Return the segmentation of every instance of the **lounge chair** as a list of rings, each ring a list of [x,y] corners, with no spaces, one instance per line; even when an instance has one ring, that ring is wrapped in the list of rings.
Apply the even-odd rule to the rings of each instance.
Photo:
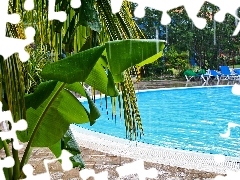
[[[206,73],[201,75],[201,78],[205,81],[203,82],[208,82],[210,79],[215,80],[216,78],[219,83],[220,79],[221,73],[217,72],[216,70],[212,70],[208,69]]]
[[[228,66],[220,66],[221,76],[223,78],[226,80],[235,80],[237,78],[237,74],[233,71],[232,72]]]
[[[202,76],[192,70],[190,69],[189,69],[185,71],[184,74],[185,77],[188,83],[191,79],[199,78]]]
[[[219,72],[215,70],[209,70],[209,79],[212,78],[214,79],[212,80],[217,79],[217,81],[219,81],[222,74]]]
[[[235,80],[239,80],[240,82],[240,69],[235,69],[232,71],[234,71],[236,78]]]

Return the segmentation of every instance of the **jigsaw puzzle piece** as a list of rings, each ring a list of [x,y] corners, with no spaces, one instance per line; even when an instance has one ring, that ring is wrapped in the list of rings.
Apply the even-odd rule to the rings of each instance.
[[[112,13],[114,14],[120,11],[121,5],[122,7],[123,0],[111,0],[111,5]]]
[[[51,178],[49,172],[39,174],[35,175],[33,173],[34,170],[32,166],[33,165],[27,164],[23,166],[23,172],[26,176],[25,180],[50,180]]]
[[[59,158],[57,159],[62,161],[61,165],[62,163],[62,168],[64,171],[68,171],[72,169],[73,167],[73,165],[70,159],[70,157],[74,156],[73,155],[67,151],[66,150],[62,150],[62,152]]]
[[[184,5],[184,7],[187,13],[189,18],[193,21],[194,25],[199,29],[201,29],[205,28],[205,27],[207,23],[206,19],[199,17],[197,17],[198,14],[205,2],[205,0],[200,0],[194,1],[194,5],[193,6],[193,2],[189,0],[182,0],[182,1]]]
[[[166,4],[166,1],[152,0],[151,1],[151,8],[161,11],[162,11],[161,24],[166,25],[170,24],[171,22],[171,18],[167,12],[173,9],[183,6],[183,4],[182,0],[168,0]]]
[[[80,177],[84,180],[86,180],[91,177],[94,177],[95,180],[108,180],[108,172],[106,171],[101,172],[97,174],[95,172],[93,169],[84,169],[79,172]]]
[[[27,129],[27,122],[23,119],[20,120],[15,123],[13,120],[12,115],[10,111],[0,111],[0,124],[1,122],[5,122],[7,121],[11,123],[11,130],[2,132],[0,132],[0,136],[2,140],[11,139],[13,139],[13,145],[14,149],[18,150],[22,148],[23,146],[24,145],[20,145],[16,134],[16,131],[22,131]],[[0,110],[2,110],[2,104],[0,101]]]
[[[143,17],[145,14],[144,10],[146,6],[147,7],[152,8],[156,10],[162,11],[162,13],[161,24],[166,25],[170,24],[171,20],[171,18],[167,12],[173,9],[183,6],[186,10],[190,19],[192,19],[196,27],[203,29],[206,25],[206,20],[202,18],[197,17],[197,15],[201,8],[204,3],[204,0],[199,0],[195,2],[193,7],[192,1],[188,0],[169,0],[166,2],[167,1],[151,0],[145,1],[135,0],[131,0],[131,2],[139,3],[138,4],[138,6],[135,11],[135,15],[139,17]]]
[[[48,164],[54,162],[58,160],[61,160],[61,164],[62,168],[64,171],[68,171],[72,169],[73,167],[73,165],[70,159],[70,157],[74,156],[73,155],[67,151],[66,150],[62,150],[62,152],[59,158],[53,159],[44,159],[44,166],[48,174],[49,174]]]
[[[0,179],[3,180],[5,179],[5,177],[4,173],[3,168],[8,168],[13,167],[15,163],[13,158],[10,156],[7,157],[2,160],[0,158]]]
[[[226,14],[230,14],[234,17],[239,21],[240,19],[238,16],[238,9],[240,6],[240,1],[233,0],[225,1],[213,0],[209,0],[207,1],[214,5],[220,8],[220,12],[219,10],[214,16],[214,20],[215,20],[220,23],[223,22],[226,16]],[[240,30],[240,23],[238,23],[236,28],[232,36],[237,36]]]
[[[147,178],[157,178],[158,174],[158,173],[157,169],[153,168],[149,169],[150,170],[145,170],[144,166],[144,162],[143,160],[139,160],[134,162],[126,164],[120,167],[117,167],[116,169],[117,173],[118,171],[119,177],[122,177],[133,174],[137,174],[139,178],[139,180],[145,180]]]
[[[30,27],[29,27],[25,29],[25,31],[26,39],[19,39],[7,37],[3,37],[2,40],[1,42],[0,40],[0,54],[4,57],[2,58],[6,59],[15,53],[18,53],[19,55],[19,57],[22,62],[26,62],[29,58],[30,57],[29,53],[25,51],[25,47],[30,44],[34,42],[35,30],[34,28]]]
[[[234,31],[232,36],[237,36],[240,30],[240,23],[238,23],[236,29]]]
[[[16,134],[16,131],[22,131],[27,129],[27,123],[26,121],[22,119],[15,123],[14,122],[10,120],[11,124],[11,130],[3,132],[0,132],[0,136],[2,140],[11,139],[13,139],[13,146],[15,150],[19,150],[24,147],[22,146],[24,145],[20,145]]]
[[[0,21],[0,38],[2,38],[6,36],[6,25],[8,22],[14,24],[16,24],[20,22],[20,16],[17,14],[16,13],[12,14],[8,14],[8,8],[9,0],[1,0],[0,3],[0,18],[1,16]]]
[[[236,18],[240,19],[239,18],[237,14],[237,11],[240,6],[240,1],[232,0],[225,1],[213,0],[209,0],[207,1],[214,5],[220,8],[220,11],[219,11],[215,14],[214,19],[218,22],[223,22],[225,18],[226,14],[230,14]]]
[[[8,58],[15,53],[19,53],[20,59],[22,62],[26,62],[29,58],[29,54],[25,51],[25,47],[30,44],[34,42],[34,38],[35,32],[34,28],[30,27],[26,28],[25,32],[26,38],[27,39],[21,39],[6,37],[6,25],[7,23],[16,24],[20,22],[20,17],[19,15],[15,13],[11,14],[8,14],[8,10],[9,0],[1,0],[0,3],[0,37],[1,41],[0,42],[0,55],[1,55],[6,59]],[[33,0],[26,0],[25,4],[26,3],[31,1]]]
[[[194,2],[194,7],[192,1],[188,0],[170,0],[166,1],[156,0],[147,0],[149,1],[143,0],[128,0],[130,1],[138,4],[134,12],[134,15],[139,18],[143,18],[145,15],[145,8],[148,7],[162,12],[161,24],[166,25],[170,24],[171,20],[171,18],[167,12],[178,7],[183,6],[186,10],[190,19],[192,19],[192,20],[197,28],[202,29],[206,26],[206,20],[203,18],[197,17],[197,15],[205,1],[206,0],[199,0]],[[114,13],[119,12],[122,4],[123,0],[111,0],[111,5],[113,14]]]
[[[71,0],[70,5],[72,8],[79,8],[81,5],[81,1],[79,0]]]
[[[46,170],[46,172],[45,173],[37,174],[38,175],[33,175],[33,173],[34,169],[33,169],[32,165],[28,164],[24,165],[23,170],[23,171],[26,176],[25,180],[33,180],[31,179],[38,180],[49,180],[51,179],[49,170],[48,165],[50,163],[54,162],[58,160],[60,160],[63,162],[61,163],[63,171],[68,171],[72,169],[73,167],[71,160],[69,158],[74,155],[65,150],[62,150],[62,152],[59,158],[53,159],[44,159],[43,164],[44,162],[44,166]]]
[[[24,7],[25,10],[29,11],[34,9],[34,0],[25,0]]]
[[[144,3],[139,3],[137,7],[135,8],[134,15],[138,18],[143,18],[145,15],[145,7],[146,7]]]
[[[145,8],[149,7],[150,8],[157,10],[162,11],[162,13],[161,24],[166,25],[167,25],[171,22],[171,18],[168,14],[167,12],[172,9],[174,9],[178,7],[183,6],[183,4],[182,0],[168,0],[168,3],[164,2],[165,1],[153,0],[144,1],[136,0],[131,0],[131,2],[138,3],[138,5],[136,9],[135,10],[134,14],[139,17],[141,17],[145,16]]]
[[[66,12],[63,11],[55,12],[55,6],[56,0],[49,0],[48,9],[48,19],[51,20],[55,20],[53,19],[58,20],[61,22],[62,22],[66,21],[67,17],[67,16]]]

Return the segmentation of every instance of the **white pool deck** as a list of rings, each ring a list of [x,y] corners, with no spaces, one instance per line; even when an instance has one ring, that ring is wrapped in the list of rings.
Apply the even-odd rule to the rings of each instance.
[[[75,125],[70,125],[71,129],[76,139],[80,146],[110,154],[130,158],[137,160],[141,159],[147,162],[157,163],[167,165],[196,170],[225,174],[229,171],[240,171],[240,158],[230,157],[225,157],[225,162],[217,163],[215,160],[215,155],[182,150],[172,149],[143,143],[119,138],[104,134],[92,131],[79,127]]]

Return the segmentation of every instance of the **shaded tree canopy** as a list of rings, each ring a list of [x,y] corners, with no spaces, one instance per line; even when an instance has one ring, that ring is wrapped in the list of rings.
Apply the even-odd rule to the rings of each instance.
[[[169,11],[169,15],[171,16],[172,20],[170,24],[166,26],[161,25],[160,19],[161,21],[162,12],[152,9],[146,8],[146,16],[143,18],[135,18],[136,21],[140,28],[144,33],[147,38],[157,38],[167,40],[166,52],[169,46],[173,46],[176,50],[180,52],[185,51],[189,51],[191,57],[195,57],[198,65],[204,68],[218,68],[219,65],[227,65],[231,62],[237,63],[238,59],[240,43],[240,35],[232,36],[233,33],[236,27],[236,21],[234,17],[228,14],[227,14],[223,23],[214,22],[213,19],[215,13],[219,11],[219,8],[211,4],[206,2],[202,7],[197,16],[202,17],[207,20],[207,24],[205,28],[201,30],[195,27],[192,21],[188,16],[183,6]]]

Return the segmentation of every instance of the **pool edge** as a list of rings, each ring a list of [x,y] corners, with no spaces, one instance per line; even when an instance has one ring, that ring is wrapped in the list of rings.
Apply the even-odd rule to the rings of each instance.
[[[240,171],[239,161],[240,163],[240,158],[232,157],[227,156],[225,162],[221,163],[217,163],[214,159],[215,155],[211,154],[189,151],[174,149],[167,148],[135,141],[131,141],[124,139],[92,131],[75,125],[71,125],[70,127],[79,145],[90,149],[94,149],[105,153],[109,153],[115,155],[135,159],[141,159],[147,162],[157,163],[160,164],[174,166],[188,169],[192,169],[223,174],[230,170],[233,171]]]
[[[148,92],[149,90],[149,92],[153,91],[166,90],[183,89],[192,89],[197,88],[195,89],[204,88],[216,88],[227,87],[231,87],[234,85],[213,85],[211,86],[200,86],[184,87],[179,87],[163,88],[148,89],[142,90],[135,90],[135,93]],[[88,100],[88,99],[84,97],[79,97],[81,98],[77,98],[80,102],[84,102]],[[100,94],[102,95],[96,94],[95,97],[95,99],[100,99],[100,98],[105,96],[105,94]]]

